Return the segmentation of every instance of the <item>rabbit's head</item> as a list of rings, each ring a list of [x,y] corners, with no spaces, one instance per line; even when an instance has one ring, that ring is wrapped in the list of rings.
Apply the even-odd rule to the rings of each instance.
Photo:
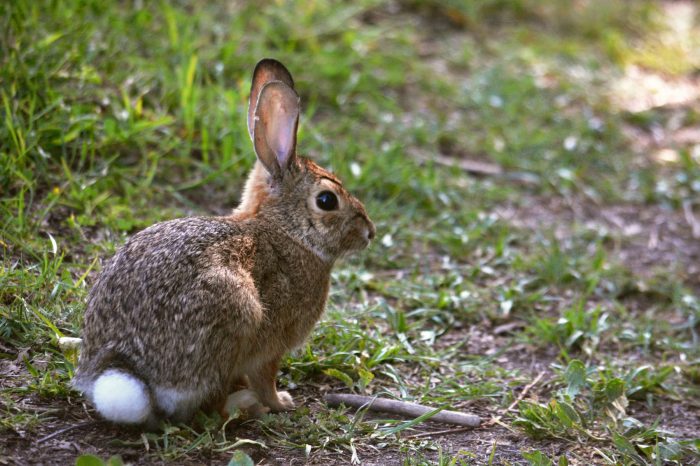
[[[299,113],[299,101],[291,75],[281,63],[271,59],[264,59],[256,66],[251,87],[248,116],[248,127],[258,160],[246,183],[241,204],[233,214],[240,219],[255,217],[266,219],[288,234],[292,239],[301,243],[312,250],[325,262],[331,262],[344,253],[365,248],[375,234],[375,228],[368,216],[363,205],[345,189],[338,178],[312,161],[296,154],[296,138]]]

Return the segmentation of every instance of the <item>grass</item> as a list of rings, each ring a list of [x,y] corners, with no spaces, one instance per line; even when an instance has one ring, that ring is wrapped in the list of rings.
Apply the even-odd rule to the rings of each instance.
[[[0,4],[0,361],[2,365],[0,434],[14,457],[28,458],[33,448],[21,439],[37,439],[58,426],[75,425],[87,419],[68,385],[75,362],[58,351],[57,337],[79,335],[86,294],[102,264],[129,235],[155,222],[185,215],[225,213],[234,206],[253,157],[244,121],[250,71],[261,56],[281,58],[295,76],[303,107],[299,147],[337,173],[365,203],[378,228],[378,239],[367,252],[343,261],[334,271],[328,310],[304,348],[286,358],[279,383],[308,404],[293,413],[273,415],[239,426],[203,416],[189,425],[172,425],[160,434],[90,431],[82,440],[85,465],[116,454],[165,462],[214,461],[248,464],[249,458],[298,458],[342,464],[379,458],[399,464],[563,464],[592,461],[613,464],[685,464],[698,461],[699,425],[687,419],[675,426],[671,407],[690,413],[698,408],[700,285],[686,256],[698,248],[685,230],[684,210],[700,205],[700,160],[697,142],[673,146],[678,161],[660,166],[649,151],[635,148],[630,128],[647,137],[654,131],[692,128],[700,119],[693,104],[634,112],[620,108],[609,91],[628,63],[685,76],[698,66],[690,52],[675,47],[666,55],[648,51],[669,34],[660,3],[648,1],[614,3],[517,0],[479,2],[388,2],[383,0],[249,3],[184,2],[132,3],[65,0],[44,5],[21,1]],[[329,407],[318,401],[328,389],[396,397],[437,406],[474,409],[487,419],[509,406],[540,370],[547,375],[499,424],[461,437],[410,437],[425,427]],[[647,248],[630,228],[655,231],[650,216],[672,225],[680,248]],[[502,168],[502,175],[476,177],[446,161],[475,160]],[[510,434],[522,440],[522,451],[507,444]],[[45,415],[30,406],[51,407]]]

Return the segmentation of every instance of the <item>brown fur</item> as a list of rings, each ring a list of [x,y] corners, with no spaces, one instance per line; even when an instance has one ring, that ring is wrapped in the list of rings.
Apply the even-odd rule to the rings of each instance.
[[[107,264],[89,294],[83,329],[83,345],[74,385],[89,395],[95,379],[108,368],[121,368],[146,383],[156,406],[154,416],[170,416],[184,420],[198,408],[219,408],[232,390],[246,378],[263,405],[277,411],[294,407],[289,398],[278,396],[274,381],[282,355],[301,345],[323,312],[329,289],[330,271],[335,260],[344,253],[366,247],[374,235],[374,227],[361,203],[347,192],[336,177],[309,160],[295,155],[295,140],[279,133],[296,126],[297,113],[285,107],[280,112],[277,99],[284,99],[284,105],[299,105],[291,86],[273,79],[282,65],[269,60],[256,68],[252,89],[263,94],[250,96],[258,106],[248,119],[253,121],[253,131],[267,132],[254,138],[259,160],[248,177],[239,207],[229,216],[184,218],[156,224],[132,236]],[[158,404],[158,390],[172,390],[190,395],[174,411]],[[315,196],[324,189],[334,191],[340,202],[338,210],[328,212],[315,207]],[[271,80],[281,97],[267,93],[268,84],[260,80]]]

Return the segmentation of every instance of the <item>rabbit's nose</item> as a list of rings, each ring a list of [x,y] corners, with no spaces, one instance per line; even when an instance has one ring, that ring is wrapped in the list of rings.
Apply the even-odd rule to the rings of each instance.
[[[368,220],[368,227],[366,231],[366,237],[368,241],[369,241],[373,240],[376,234],[376,229],[374,225],[371,221]]]

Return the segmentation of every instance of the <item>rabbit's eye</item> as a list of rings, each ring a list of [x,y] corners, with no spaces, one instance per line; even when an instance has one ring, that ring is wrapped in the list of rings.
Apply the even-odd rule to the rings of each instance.
[[[337,209],[338,205],[338,200],[336,196],[333,192],[329,191],[323,191],[317,195],[316,202],[317,206],[322,210],[329,211]]]

